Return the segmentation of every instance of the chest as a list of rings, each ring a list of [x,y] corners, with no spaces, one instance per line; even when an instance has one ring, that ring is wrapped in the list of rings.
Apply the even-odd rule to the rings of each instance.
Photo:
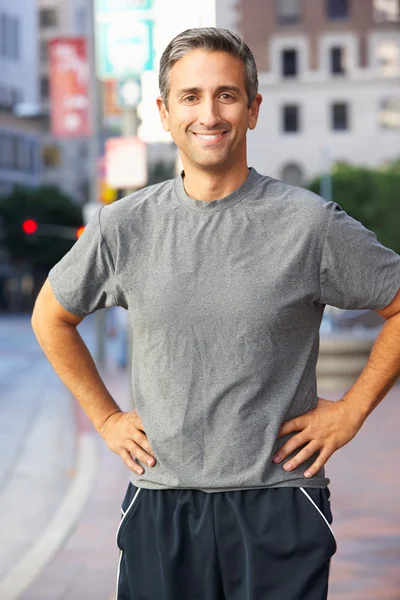
[[[185,222],[162,222],[149,231],[141,233],[140,241],[126,241],[135,245],[126,252],[132,259],[124,264],[119,265],[117,277],[127,297],[133,319],[155,323],[180,323],[184,320],[199,321],[211,317],[218,322],[231,322],[248,320],[270,326],[280,326],[296,322],[310,310],[318,294],[318,256],[314,241],[306,230],[290,231],[284,230],[282,224],[246,218],[226,220],[218,215],[213,219]]]

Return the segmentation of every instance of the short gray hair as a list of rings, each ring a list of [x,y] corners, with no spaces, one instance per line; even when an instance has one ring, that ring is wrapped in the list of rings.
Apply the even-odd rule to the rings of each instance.
[[[258,90],[258,77],[256,64],[253,54],[245,42],[236,34],[226,29],[210,27],[189,29],[176,36],[168,45],[165,49],[160,60],[159,79],[159,84],[160,94],[165,105],[168,107],[168,97],[170,89],[170,72],[175,63],[192,50],[200,49],[208,51],[222,51],[242,60],[244,64],[245,76],[245,84],[248,100],[249,107],[256,97]]]

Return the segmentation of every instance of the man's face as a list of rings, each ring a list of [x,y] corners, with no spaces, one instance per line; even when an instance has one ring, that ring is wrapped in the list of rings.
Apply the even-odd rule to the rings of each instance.
[[[259,94],[249,108],[245,85],[244,65],[241,59],[236,58],[225,52],[212,52],[201,50],[193,50],[175,63],[170,73],[170,89],[168,99],[168,109],[159,97],[157,101],[163,126],[165,130],[170,132],[173,140],[179,148],[184,166],[186,161],[197,167],[217,170],[246,162],[246,131],[255,127],[262,98]]]

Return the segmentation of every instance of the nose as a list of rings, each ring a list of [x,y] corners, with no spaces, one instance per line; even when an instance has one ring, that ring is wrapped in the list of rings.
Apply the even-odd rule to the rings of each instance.
[[[217,102],[212,99],[206,100],[202,101],[199,123],[206,128],[210,129],[216,126],[220,121],[220,119]]]

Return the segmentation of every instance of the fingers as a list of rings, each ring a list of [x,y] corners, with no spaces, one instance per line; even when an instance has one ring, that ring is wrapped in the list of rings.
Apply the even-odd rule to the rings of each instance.
[[[151,458],[155,459],[155,456],[153,451],[148,440],[147,436],[139,430],[136,430],[133,435],[133,439],[142,449],[146,451],[147,454],[145,463],[146,461],[147,463],[147,459]]]
[[[132,458],[130,454],[126,449],[122,449],[119,453],[120,456],[125,464],[130,470],[135,472],[139,474],[143,474],[143,470],[140,465],[137,464]]]
[[[304,414],[303,416],[287,421],[282,424],[277,436],[279,438],[290,433],[297,431],[301,431],[307,427],[309,420]]]
[[[288,472],[289,472],[295,469],[301,464],[310,459],[314,454],[320,450],[321,446],[317,441],[312,441],[306,446],[295,456],[288,461],[288,462],[283,465],[283,469]]]
[[[319,451],[319,455],[313,464],[308,468],[304,474],[305,477],[309,478],[315,475],[326,463],[332,454],[332,453],[322,446],[322,443],[315,440],[309,443],[297,454],[286,463],[283,465],[283,469],[287,472],[293,471],[306,461],[310,459],[315,453]],[[293,452],[295,448],[288,450],[286,443],[273,458],[273,462],[278,463],[282,461]],[[296,444],[297,447],[302,444]]]
[[[156,464],[156,459],[145,432],[139,428],[143,427],[141,420],[136,411],[131,411],[126,413],[120,412],[114,420],[109,420],[103,436],[110,449],[121,457],[125,464],[133,471],[140,475],[144,473],[143,466],[134,460],[136,459],[143,464],[153,468]]]
[[[274,456],[272,461],[275,463],[279,463],[296,450],[300,446],[304,444],[310,440],[306,439],[303,433],[301,433],[295,436],[294,436],[284,444]]]
[[[140,417],[138,414],[136,409],[135,409],[131,411],[131,413],[133,420],[134,426],[138,429],[144,432],[144,427]]]
[[[147,464],[150,466],[154,466],[155,462],[156,462],[153,456],[151,456],[145,452],[141,446],[134,441],[128,441],[126,445],[127,449],[129,450],[130,454],[139,460],[143,463]]]
[[[307,471],[304,473],[305,477],[309,478],[315,475],[326,463],[332,454],[333,453],[328,453],[325,451],[321,451],[320,455]]]

